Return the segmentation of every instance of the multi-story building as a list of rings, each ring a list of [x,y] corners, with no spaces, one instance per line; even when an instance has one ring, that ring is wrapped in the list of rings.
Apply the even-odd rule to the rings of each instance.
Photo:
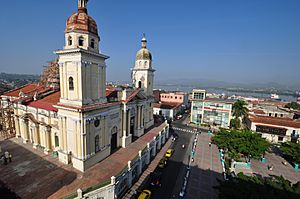
[[[184,92],[168,92],[164,93],[160,93],[160,101],[163,102],[171,103],[182,104],[186,107],[188,107],[188,94]]]
[[[234,102],[235,101],[222,99],[212,98],[206,98],[206,91],[204,90],[198,90],[194,89],[192,93],[191,104],[191,113],[190,122],[199,125],[203,123],[210,125],[219,126],[224,128],[228,128],[230,125],[231,116],[232,112],[232,106]]]
[[[65,31],[65,44],[63,49],[55,51],[58,56],[60,87],[56,89],[36,84],[31,84],[8,92],[0,97],[4,105],[8,100],[13,103],[16,132],[16,136],[22,138],[25,143],[31,143],[36,148],[41,148],[47,153],[56,151],[60,161],[66,164],[72,163],[74,167],[82,172],[108,156],[119,147],[126,147],[131,143],[134,136],[139,137],[144,134],[146,129],[153,125],[153,104],[154,100],[152,95],[154,72],[152,65],[152,56],[147,47],[147,41],[144,35],[142,39],[142,46],[136,55],[135,65],[132,71],[132,77],[133,87],[114,88],[106,86],[106,61],[109,57],[101,52],[99,43],[100,39],[96,22],[87,12],[87,0],[78,0],[78,11],[68,18]]]
[[[254,131],[262,135],[262,137],[273,143],[283,142],[290,141],[297,142],[299,141],[300,127],[300,120],[294,120],[290,118],[271,117],[267,116],[249,115],[249,116],[246,120],[247,127],[253,131]]]

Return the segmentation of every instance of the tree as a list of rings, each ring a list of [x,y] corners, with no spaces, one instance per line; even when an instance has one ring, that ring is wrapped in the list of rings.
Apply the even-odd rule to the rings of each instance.
[[[235,119],[231,119],[230,124],[230,128],[235,129],[239,129],[241,126],[240,120],[237,118],[233,118]]]
[[[227,198],[235,199],[245,198],[246,199],[272,199],[280,199],[284,198],[289,199],[300,198],[296,191],[295,187],[298,183],[292,186],[290,181],[286,180],[281,176],[271,176],[265,180],[261,177],[257,176],[247,176],[242,173],[239,173],[236,178],[225,181],[219,181],[220,185],[214,188],[219,189],[219,199],[229,199]]]
[[[237,100],[233,105],[232,107],[233,111],[233,116],[236,118],[240,118],[244,119],[248,114],[249,111],[247,107],[247,103],[245,101],[241,100]]]
[[[260,159],[263,154],[269,149],[270,145],[267,141],[258,134],[253,132],[249,130],[229,130],[221,129],[218,134],[213,137],[212,140],[214,142],[218,145],[219,148],[226,149],[228,150],[228,155],[232,158],[237,159],[235,158],[239,158],[240,154],[242,154],[248,157],[252,157],[256,159]]]
[[[296,102],[291,102],[287,104],[286,103],[285,108],[295,109],[300,110],[300,104]]]
[[[284,144],[283,142],[280,148],[282,152],[287,158],[288,159],[294,163],[299,164],[300,164],[300,143],[286,142]]]

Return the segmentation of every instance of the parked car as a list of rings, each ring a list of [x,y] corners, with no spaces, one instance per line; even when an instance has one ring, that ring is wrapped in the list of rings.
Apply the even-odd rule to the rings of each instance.
[[[150,199],[151,195],[151,191],[146,189],[145,190],[144,189],[140,195],[139,195],[138,199]]]
[[[159,162],[158,167],[161,168],[165,168],[166,164],[167,166],[168,159],[165,157],[163,157]]]
[[[174,149],[168,149],[165,155],[165,157],[169,158],[173,155],[174,151]]]
[[[159,187],[161,186],[162,172],[158,171],[153,171],[155,172],[151,172],[150,175],[150,185],[153,186],[159,186]]]

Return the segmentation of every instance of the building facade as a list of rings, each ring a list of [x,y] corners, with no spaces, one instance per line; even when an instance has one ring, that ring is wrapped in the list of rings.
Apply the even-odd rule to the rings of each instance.
[[[220,99],[212,98],[206,98],[206,91],[204,90],[193,90],[192,94],[191,103],[191,113],[190,122],[198,125],[203,124],[205,124],[215,126],[219,126],[224,128],[228,128],[230,127],[230,123],[232,112],[232,106],[234,102],[235,101],[229,100]]]
[[[262,135],[262,137],[267,139],[269,142],[274,143],[287,142],[285,141],[299,142],[300,126],[300,120],[295,120],[288,118],[283,118],[264,116],[250,115],[247,119],[246,121],[247,127],[253,131],[258,133]]]
[[[16,136],[22,138],[25,143],[32,143],[35,148],[41,148],[47,153],[54,151],[58,153],[59,160],[66,164],[71,164],[80,171],[84,171],[108,156],[119,147],[125,147],[132,142],[133,137],[139,137],[144,134],[146,129],[154,125],[153,114],[153,98],[152,93],[154,73],[152,66],[152,56],[146,45],[147,41],[144,35],[142,42],[142,48],[137,52],[135,64],[132,74],[133,87],[106,87],[106,72],[107,68],[106,61],[109,57],[100,51],[100,38],[95,20],[87,14],[87,0],[78,0],[78,11],[68,18],[65,33],[65,45],[63,49],[55,51],[58,56],[60,88],[56,89],[33,84],[27,85],[9,92],[1,96],[2,101],[13,101],[16,132]]]
[[[160,93],[160,100],[161,102],[172,103],[182,104],[186,107],[188,107],[188,94],[183,92],[169,92],[165,93]]]

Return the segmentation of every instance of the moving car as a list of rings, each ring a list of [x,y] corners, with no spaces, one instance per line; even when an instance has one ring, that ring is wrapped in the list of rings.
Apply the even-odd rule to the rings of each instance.
[[[167,164],[168,159],[165,157],[163,157],[159,162],[158,167],[161,168],[165,168],[165,167]]]
[[[165,157],[170,158],[174,152],[174,149],[168,149],[165,155]]]
[[[153,171],[155,172],[151,172],[150,175],[150,185],[153,186],[159,186],[159,187],[161,186],[162,172],[158,171]]]
[[[151,195],[151,191],[149,190],[145,190],[147,189],[143,190],[141,194],[139,195],[138,199],[150,199]]]

